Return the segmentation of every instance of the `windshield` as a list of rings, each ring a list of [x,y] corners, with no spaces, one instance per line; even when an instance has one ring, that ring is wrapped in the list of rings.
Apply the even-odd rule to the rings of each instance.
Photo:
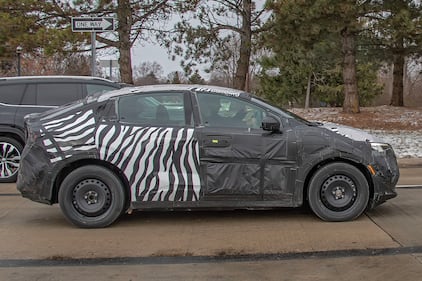
[[[265,106],[265,107],[270,109],[270,110],[275,112],[279,114],[283,117],[285,118],[294,119],[302,123],[309,125],[315,125],[315,124],[291,112],[284,109],[282,109],[274,105],[270,102],[261,98],[254,96],[252,99],[253,101]]]

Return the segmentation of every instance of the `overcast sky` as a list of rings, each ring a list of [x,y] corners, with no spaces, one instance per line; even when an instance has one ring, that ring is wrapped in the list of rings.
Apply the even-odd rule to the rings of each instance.
[[[139,66],[145,62],[157,62],[162,66],[163,70],[163,76],[166,77],[170,73],[176,71],[182,71],[182,68],[180,66],[180,58],[177,56],[175,61],[172,61],[167,52],[165,48],[161,47],[157,44],[145,43],[144,46],[137,45],[132,48],[132,66],[133,70],[136,66]],[[112,52],[115,54],[108,54],[111,52],[103,52],[99,51],[97,54],[97,60],[118,60],[118,53],[115,51]],[[103,68],[104,75],[109,76],[109,68]],[[113,69],[113,76],[117,74],[117,69]]]
[[[182,71],[182,68],[180,66],[180,57],[176,57],[176,61],[172,61],[167,52],[165,48],[161,47],[157,44],[143,44],[146,46],[135,46],[132,50],[132,61],[133,67],[138,66],[142,63],[147,61],[152,62],[156,61],[158,63],[163,67],[164,75],[166,75],[174,71]]]

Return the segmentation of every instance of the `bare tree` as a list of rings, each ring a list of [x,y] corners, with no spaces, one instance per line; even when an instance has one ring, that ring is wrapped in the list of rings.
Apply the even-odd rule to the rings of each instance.
[[[140,66],[136,67],[135,68],[135,75],[134,84],[137,85],[148,85],[159,84],[161,80],[161,78],[163,74],[163,69],[161,65],[159,63],[155,62],[143,62]]]
[[[259,33],[263,31],[263,24],[267,16],[266,10],[262,7],[261,9],[256,9],[255,1],[249,0],[219,0],[207,1],[198,1],[197,6],[194,12],[182,15],[182,19],[176,26],[177,36],[171,38],[168,45],[173,45],[174,52],[184,58],[182,64],[188,73],[200,63],[211,63],[211,69],[225,63],[233,63],[227,61],[227,56],[230,55],[236,60],[233,81],[233,87],[240,89],[245,89],[247,85],[247,80],[249,71],[251,56],[256,45],[256,38]],[[234,52],[230,48],[230,43],[234,40],[239,40],[238,48]]]
[[[115,33],[96,33],[96,40],[103,44],[97,48],[116,48],[119,53],[119,69],[122,82],[133,84],[131,49],[136,42],[143,42],[147,41],[152,42],[156,35],[160,35],[164,32],[165,24],[175,10],[181,10],[191,5],[190,1],[166,0],[155,0],[135,1],[127,0],[99,1],[95,0],[75,1],[71,4],[70,1],[47,0],[43,1],[42,10],[36,11],[36,7],[32,8],[37,12],[42,13],[42,20],[51,22],[51,19],[61,19],[61,26],[65,26],[64,21],[67,23],[67,27],[70,31],[69,23],[72,16],[81,16],[102,17],[107,16],[116,18],[118,23]],[[84,39],[88,42],[87,35]]]

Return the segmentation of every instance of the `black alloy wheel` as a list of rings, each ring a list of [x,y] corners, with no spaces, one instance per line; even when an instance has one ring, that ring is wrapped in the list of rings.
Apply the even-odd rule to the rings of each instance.
[[[17,178],[21,158],[21,154],[23,149],[22,145],[16,140],[12,138],[6,137],[0,137],[0,183],[6,183],[15,182]]]

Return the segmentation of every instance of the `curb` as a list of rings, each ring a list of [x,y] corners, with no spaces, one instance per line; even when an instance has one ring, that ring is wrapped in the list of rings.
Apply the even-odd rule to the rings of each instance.
[[[398,164],[399,168],[422,168],[422,158],[399,158],[401,159],[397,159]]]

